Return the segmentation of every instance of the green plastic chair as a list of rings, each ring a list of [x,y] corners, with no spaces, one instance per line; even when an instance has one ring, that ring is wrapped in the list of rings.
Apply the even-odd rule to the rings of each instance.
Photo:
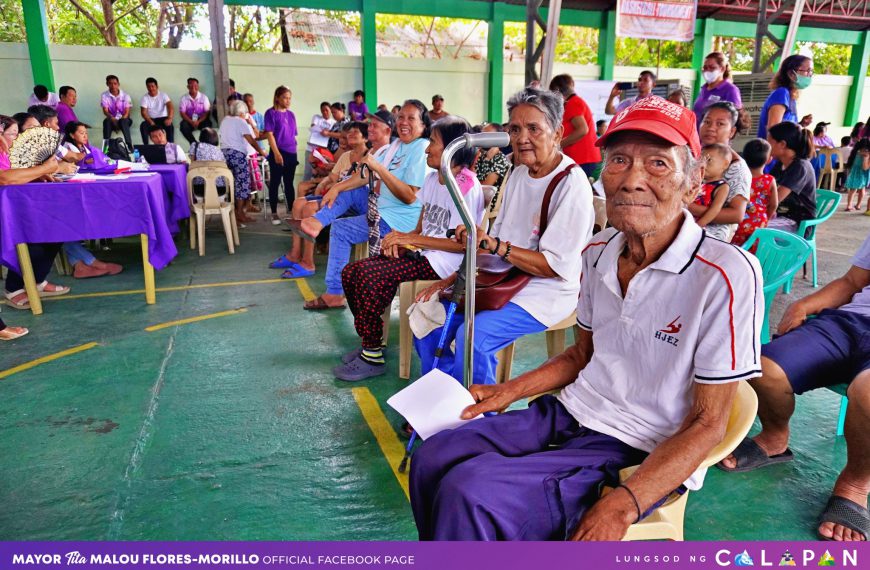
[[[840,203],[842,197],[839,193],[823,189],[817,189],[816,196],[817,217],[800,222],[796,234],[804,238],[811,247],[812,269],[813,280],[812,284],[814,288],[818,287],[816,243],[815,237],[816,231],[815,227],[828,219],[834,214]],[[790,280],[785,284],[784,293],[788,294],[791,290],[792,281]],[[803,276],[806,279],[807,269],[804,265]]]
[[[772,304],[778,290],[791,281],[796,273],[805,263],[812,250],[811,245],[798,235],[776,229],[764,228],[755,230],[748,240],[741,246],[748,251],[753,251],[753,247],[757,246],[754,252],[762,267],[763,283],[763,289],[765,300],[765,310],[761,338],[763,344],[770,342],[769,325],[769,315]]]

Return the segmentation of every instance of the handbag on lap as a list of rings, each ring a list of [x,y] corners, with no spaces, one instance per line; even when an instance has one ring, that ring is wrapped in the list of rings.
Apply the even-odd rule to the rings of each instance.
[[[495,272],[483,270],[479,270],[475,280],[475,312],[501,309],[518,293],[529,283],[533,276],[518,268],[514,267],[505,272]],[[544,194],[541,207],[539,230],[539,243],[547,227],[550,202],[557,186],[577,165],[572,163],[553,177]],[[457,311],[464,311],[463,303],[457,306]],[[442,299],[449,298],[449,293],[443,291]]]

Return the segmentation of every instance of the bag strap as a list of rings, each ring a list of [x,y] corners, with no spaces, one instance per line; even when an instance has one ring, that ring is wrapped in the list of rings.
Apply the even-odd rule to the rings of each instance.
[[[574,168],[578,166],[576,163],[572,163],[553,177],[548,186],[543,197],[539,225],[539,239],[544,233],[547,227],[550,202],[557,186],[570,172]]]

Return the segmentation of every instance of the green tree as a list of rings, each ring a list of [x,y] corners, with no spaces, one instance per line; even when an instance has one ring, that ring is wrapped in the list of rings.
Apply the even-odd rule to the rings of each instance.
[[[26,35],[24,23],[22,5],[20,0],[0,0],[0,21],[4,21],[4,25],[0,27],[0,42],[11,42],[20,43],[26,41]]]

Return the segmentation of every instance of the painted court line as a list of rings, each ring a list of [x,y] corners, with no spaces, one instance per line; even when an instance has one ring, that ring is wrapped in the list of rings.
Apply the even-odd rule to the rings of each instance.
[[[221,317],[233,315],[247,312],[247,308],[240,308],[231,310],[182,319],[163,323],[147,327],[143,330],[147,332],[152,332],[168,328],[179,325],[183,325]]]
[[[91,349],[100,345],[94,341],[53,354],[36,359],[6,370],[0,371],[0,379],[6,378],[12,375],[61,358]]]
[[[408,474],[399,473],[398,468],[404,455],[405,450],[392,427],[389,423],[371,392],[366,388],[353,388],[352,392],[365,420],[376,439],[379,446],[407,498],[409,499]]]
[[[279,278],[277,279],[271,279],[244,281],[222,282],[183,286],[161,287],[156,288],[156,293],[167,292],[184,291],[196,289],[253,285],[281,283],[287,280]],[[145,289],[138,289],[134,290],[111,291],[72,295],[67,295],[42,299],[43,301],[72,300],[70,299],[92,298],[141,294],[145,293]]]
[[[316,296],[311,289],[307,282],[305,278],[299,278],[294,280],[303,298],[306,302],[314,300]]]

